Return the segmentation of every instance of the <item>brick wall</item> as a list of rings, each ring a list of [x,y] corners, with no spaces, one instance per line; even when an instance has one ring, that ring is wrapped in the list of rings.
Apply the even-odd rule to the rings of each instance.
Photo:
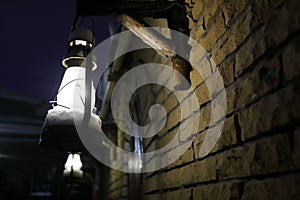
[[[191,147],[176,161],[169,166],[153,173],[143,174],[143,190],[145,200],[188,200],[209,199],[213,200],[240,199],[300,199],[299,185],[300,181],[300,93],[299,89],[300,83],[300,0],[221,0],[214,1],[202,0],[186,0],[189,21],[190,35],[194,40],[198,41],[211,56],[223,78],[226,89],[227,101],[227,111],[225,123],[221,137],[211,152],[203,158],[199,157],[199,149],[207,132],[211,114],[211,98],[203,79],[194,69],[191,73],[192,87],[197,95],[201,110],[199,127]],[[143,87],[143,92],[138,96],[141,108],[146,112],[150,105],[157,103],[161,104],[166,108],[168,115],[167,123],[161,132],[155,137],[144,140],[145,151],[152,151],[160,148],[169,142],[176,133],[180,122],[180,107],[174,95],[168,90],[159,86]],[[111,170],[113,173],[110,178],[110,199],[127,199],[128,178],[130,175]],[[132,63],[139,64],[150,62],[158,62],[170,65],[170,62],[151,52],[137,52],[132,59]],[[165,20],[148,19],[143,19],[153,26],[167,26]],[[140,114],[139,118],[146,119],[146,115]],[[124,141],[130,142],[130,138]]]

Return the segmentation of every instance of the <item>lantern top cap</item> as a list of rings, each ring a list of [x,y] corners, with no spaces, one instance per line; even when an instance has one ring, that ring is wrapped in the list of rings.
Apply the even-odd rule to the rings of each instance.
[[[94,47],[95,41],[93,32],[89,29],[78,27],[80,28],[77,28],[73,30],[72,31],[69,36],[69,42],[76,40],[83,40],[93,44]]]

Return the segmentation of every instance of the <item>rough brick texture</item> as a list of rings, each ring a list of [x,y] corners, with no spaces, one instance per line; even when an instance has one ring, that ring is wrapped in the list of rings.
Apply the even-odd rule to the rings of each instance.
[[[199,42],[212,58],[223,79],[227,98],[227,111],[221,136],[211,151],[203,157],[199,156],[199,151],[209,130],[213,128],[209,126],[212,109],[212,101],[218,94],[210,94],[202,76],[194,69],[190,75],[193,91],[197,96],[201,111],[199,115],[200,122],[192,144],[188,150],[169,166],[155,172],[143,174],[143,190],[137,191],[143,193],[142,199],[151,200],[225,200],[240,199],[244,200],[261,199],[300,199],[299,185],[300,179],[300,71],[300,0],[219,0],[215,1],[201,0],[185,0],[188,14],[190,33],[191,38]],[[175,137],[181,121],[181,108],[179,102],[171,91],[161,86],[147,87],[139,96],[140,104],[137,104],[138,109],[144,111],[139,113],[141,119],[147,120],[149,107],[155,103],[163,105],[167,113],[167,119],[164,127],[155,137],[144,139],[144,151],[149,152],[161,148],[166,145]],[[130,187],[128,175],[114,170],[110,170],[109,183],[107,190],[109,199],[128,199],[130,191],[125,189]],[[156,61],[170,66],[170,62],[152,52],[136,53],[133,63],[138,64]],[[153,26],[167,27],[166,20],[148,18],[144,21]],[[187,139],[180,136],[176,139],[181,142]]]

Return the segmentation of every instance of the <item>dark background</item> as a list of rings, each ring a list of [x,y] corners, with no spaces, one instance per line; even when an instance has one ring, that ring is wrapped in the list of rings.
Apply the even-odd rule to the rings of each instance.
[[[0,1],[0,42],[1,46],[0,79],[0,94],[14,94],[23,95],[37,99],[41,99],[46,103],[54,97],[60,83],[64,70],[61,64],[61,59],[64,55],[66,51],[69,33],[76,14],[76,1],[68,0],[61,1],[59,0],[47,1],[27,0],[29,1],[16,0]],[[110,17],[93,17],[95,22],[95,28],[96,44],[109,37],[108,25],[115,20]],[[83,26],[90,26],[89,21],[85,20]]]
[[[36,199],[38,195],[42,195],[45,200],[49,191],[56,196],[59,192],[63,193],[60,185],[65,162],[67,157],[67,152],[58,152],[39,147],[39,140],[45,115],[50,106],[48,102],[54,98],[59,86],[65,70],[61,63],[66,52],[70,30],[76,15],[76,0],[53,0],[49,1],[27,0],[11,0],[7,1],[0,1],[0,51],[1,55],[0,70],[0,200],[27,199]],[[93,17],[95,24],[95,32],[96,44],[109,37],[109,24],[117,22],[112,17]],[[90,19],[86,19],[83,24],[84,27],[91,27]]]

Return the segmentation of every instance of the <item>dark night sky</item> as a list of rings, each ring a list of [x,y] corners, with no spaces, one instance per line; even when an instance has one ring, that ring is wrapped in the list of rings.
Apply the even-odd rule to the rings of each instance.
[[[54,97],[59,85],[65,69],[61,65],[61,59],[64,55],[66,51],[69,32],[75,16],[75,0],[53,0],[49,1],[33,0],[10,0],[8,1],[0,1],[0,42],[1,46],[0,79],[0,92],[6,92],[19,94],[41,99],[47,102]],[[94,17],[95,21],[95,27],[96,44],[109,37],[108,28],[109,23],[113,22],[112,18],[102,17]]]

